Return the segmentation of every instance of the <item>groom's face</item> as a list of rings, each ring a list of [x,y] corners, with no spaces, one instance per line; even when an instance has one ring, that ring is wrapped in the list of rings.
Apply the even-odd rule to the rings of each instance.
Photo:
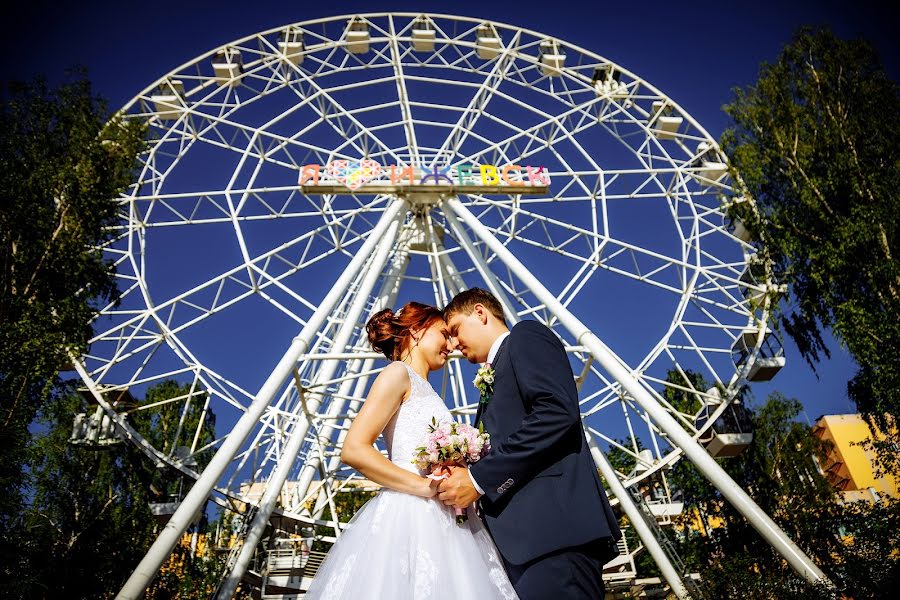
[[[458,349],[470,363],[480,363],[485,361],[491,346],[490,333],[484,313],[486,309],[478,303],[469,314],[458,312],[451,315],[447,322],[454,349]]]

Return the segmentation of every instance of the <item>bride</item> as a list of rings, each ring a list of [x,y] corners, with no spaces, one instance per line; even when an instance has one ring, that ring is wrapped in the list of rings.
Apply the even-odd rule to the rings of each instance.
[[[468,508],[468,521],[457,526],[453,509],[437,500],[438,482],[425,477],[412,463],[415,448],[422,445],[431,418],[450,420],[451,414],[427,380],[430,372],[443,368],[451,348],[449,332],[438,308],[410,301],[395,314],[389,308],[374,315],[366,325],[370,344],[392,361],[377,377],[344,442],[341,459],[370,480],[382,485],[384,489],[357,512],[328,554],[304,598],[308,600],[355,599],[454,599],[517,599],[494,544],[472,507]],[[389,460],[372,446],[381,433],[385,439]]]

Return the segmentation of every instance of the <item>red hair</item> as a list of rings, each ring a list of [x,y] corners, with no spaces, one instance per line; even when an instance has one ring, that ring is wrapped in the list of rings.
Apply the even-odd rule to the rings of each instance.
[[[428,327],[437,321],[443,320],[442,312],[436,307],[412,301],[407,303],[395,313],[390,309],[385,309],[372,316],[368,321],[366,326],[369,342],[375,350],[382,353],[390,360],[399,360],[403,349],[411,337],[413,330],[420,330]]]

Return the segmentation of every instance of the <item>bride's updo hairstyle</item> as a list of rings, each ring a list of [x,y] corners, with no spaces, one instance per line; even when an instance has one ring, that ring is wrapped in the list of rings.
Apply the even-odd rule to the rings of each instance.
[[[425,329],[437,321],[442,320],[442,312],[435,307],[412,301],[406,304],[395,313],[390,309],[385,309],[372,316],[366,324],[366,329],[371,346],[377,351],[383,354],[390,360],[400,360],[403,350],[409,343],[413,330]]]

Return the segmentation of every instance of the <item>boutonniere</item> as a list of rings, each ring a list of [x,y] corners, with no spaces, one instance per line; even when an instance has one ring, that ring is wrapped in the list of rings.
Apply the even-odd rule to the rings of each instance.
[[[480,404],[486,404],[493,392],[494,376],[494,368],[486,364],[480,368],[477,372],[473,383],[480,393]]]

